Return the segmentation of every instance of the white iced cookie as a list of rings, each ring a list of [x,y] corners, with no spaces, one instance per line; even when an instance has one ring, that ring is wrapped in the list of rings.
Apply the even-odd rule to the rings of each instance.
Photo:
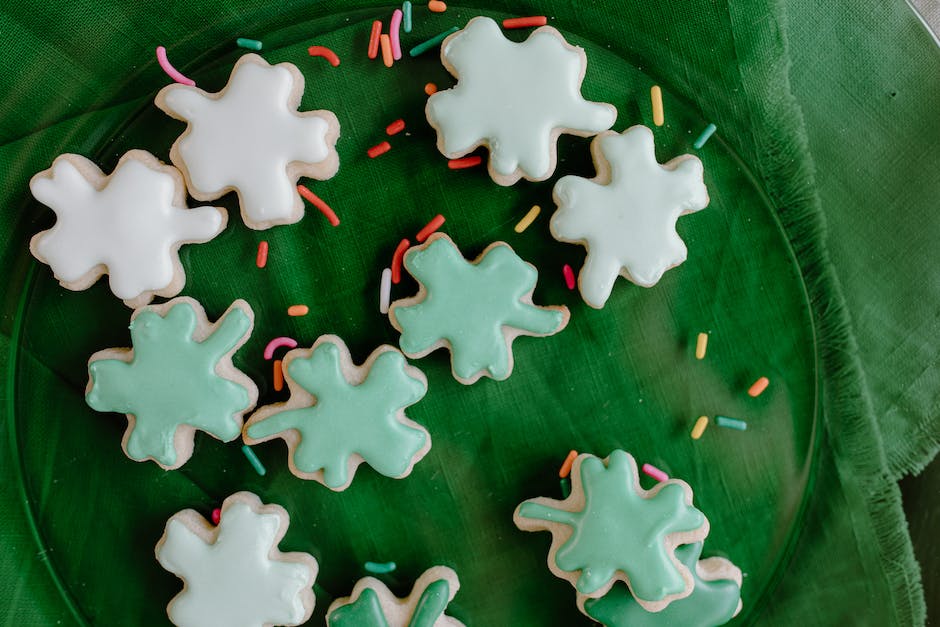
[[[327,614],[327,627],[463,627],[463,623],[445,614],[446,607],[453,599],[459,589],[459,582],[456,574],[451,568],[436,566],[424,572],[414,585],[410,594],[402,599],[397,598],[381,581],[369,576],[358,581],[349,597],[339,598],[330,605]]]
[[[170,518],[154,552],[161,566],[184,580],[184,588],[168,605],[167,612],[171,622],[180,627],[266,627],[272,625],[299,625],[310,618],[315,600],[312,587],[318,572],[317,561],[307,553],[282,553],[276,548],[289,526],[289,515],[280,505],[264,505],[257,496],[249,492],[239,492],[224,500],[218,527],[213,525],[194,510],[183,510]]]
[[[172,146],[170,159],[183,172],[191,196],[201,200],[217,199],[229,191],[237,192],[244,223],[254,230],[298,222],[304,215],[304,204],[296,189],[297,180],[302,176],[323,180],[332,177],[338,171],[339,159],[334,146],[339,135],[339,122],[330,110],[297,112],[304,90],[304,77],[292,63],[282,63],[272,66],[258,55],[246,54],[237,61],[225,89],[215,94],[177,83],[164,87],[155,98],[156,105],[172,117],[188,123],[187,129]]]
[[[591,142],[597,175],[593,180],[569,175],[560,179],[554,187],[553,198],[559,208],[550,221],[552,235],[560,241],[584,245],[587,250],[586,262],[579,275],[578,285],[585,303],[600,309],[606,304],[618,275],[644,287],[651,287],[659,281],[665,271],[682,263],[687,257],[686,245],[674,230],[679,216],[701,210],[708,205],[709,199],[703,179],[703,167],[699,158],[685,154],[661,165],[656,161],[653,133],[645,126],[634,126],[619,134],[612,132],[602,133]]]
[[[588,137],[611,127],[618,114],[612,104],[588,102],[579,93],[587,62],[583,49],[570,45],[556,29],[545,26],[534,31],[525,42],[515,43],[505,38],[496,22],[488,17],[475,17],[463,29],[444,40],[441,50],[442,63],[458,80],[456,87],[433,94],[426,104],[427,118],[438,134],[438,149],[449,158],[460,157],[485,144],[490,152],[488,168],[493,180],[501,185],[512,185],[521,178],[533,181],[545,180],[553,174],[556,163],[556,140],[563,133]]]
[[[79,155],[65,154],[57,157],[50,168],[35,175],[29,183],[33,196],[56,213],[56,223],[51,229],[35,234],[30,243],[30,250],[38,260],[51,266],[54,275],[65,288],[77,291],[87,289],[104,274],[108,274],[111,291],[131,308],[146,305],[154,296],[171,297],[179,293],[185,284],[185,274],[177,253],[181,244],[208,242],[224,229],[227,219],[226,211],[215,207],[187,208],[183,180],[178,170],[162,163],[147,151],[133,150],[123,155],[112,173],[106,176],[94,163]]]

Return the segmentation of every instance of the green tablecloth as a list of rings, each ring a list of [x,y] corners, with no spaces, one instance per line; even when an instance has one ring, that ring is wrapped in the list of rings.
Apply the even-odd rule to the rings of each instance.
[[[485,3],[486,10],[553,15],[587,38],[606,41],[699,108],[756,173],[778,212],[799,260],[809,291],[820,345],[824,426],[814,494],[792,562],[760,620],[765,625],[839,624],[906,625],[923,623],[924,599],[895,481],[923,467],[935,455],[940,438],[940,374],[937,361],[940,332],[940,281],[937,276],[940,192],[940,50],[903,2],[790,0],[649,2],[497,1]],[[177,54],[195,64],[213,48],[243,32],[262,32],[314,13],[370,7],[375,2],[226,2],[209,0],[182,4],[53,2],[1,10],[0,142],[0,201],[0,265],[8,278],[0,330],[0,364],[8,359],[12,314],[28,263],[21,253],[38,222],[20,215],[29,177],[62,152],[98,149],[113,125],[141,107],[164,81],[152,57],[154,43],[174,41]],[[72,621],[33,541],[16,491],[4,480],[0,492],[0,606],[8,624],[53,624]],[[10,455],[0,455],[0,477],[9,477]],[[8,401],[11,390],[9,378],[0,392]],[[0,419],[11,421],[6,401]]]

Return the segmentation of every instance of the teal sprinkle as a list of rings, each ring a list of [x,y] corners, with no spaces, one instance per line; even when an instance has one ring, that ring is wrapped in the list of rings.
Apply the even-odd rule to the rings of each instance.
[[[405,33],[410,33],[412,29],[412,4],[409,0],[405,0],[402,7],[403,15],[403,29]]]
[[[723,416],[716,416],[716,424],[721,427],[729,428],[741,431],[747,430],[747,424],[745,421]]]
[[[569,497],[571,493],[571,481],[567,478],[562,478],[560,481],[560,486],[563,500]]]
[[[243,445],[242,450],[249,462],[257,473],[263,477],[266,473],[266,469],[254,452],[248,445]]]
[[[262,42],[257,40],[245,38],[239,38],[235,40],[238,47],[244,48],[256,51],[262,50]]]
[[[396,570],[397,566],[394,561],[383,563],[370,562],[366,561],[364,565],[366,571],[373,574],[387,574]]]
[[[461,29],[455,26],[422,43],[417,45],[410,50],[409,55],[412,57],[416,57],[437,46],[450,35]]]
[[[702,132],[693,144],[694,149],[698,150],[702,148],[709,139],[715,132],[718,129],[714,123],[710,123]]]

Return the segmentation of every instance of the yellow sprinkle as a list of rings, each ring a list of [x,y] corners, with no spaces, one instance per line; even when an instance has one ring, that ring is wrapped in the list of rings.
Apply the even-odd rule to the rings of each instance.
[[[287,314],[290,316],[305,316],[309,311],[308,306],[304,305],[293,305],[287,308]]]
[[[537,218],[541,210],[538,205],[534,205],[530,210],[517,224],[514,228],[516,233],[521,233],[531,225],[533,221]]]
[[[706,429],[709,421],[707,416],[700,416],[696,422],[691,432],[691,436],[693,440],[698,440],[702,435]]]
[[[697,339],[695,353],[696,358],[700,360],[705,358],[707,348],[708,340],[708,333],[699,333]]]
[[[664,113],[661,88],[657,85],[654,85],[651,89],[651,96],[653,121],[656,126],[662,126],[664,123]]]

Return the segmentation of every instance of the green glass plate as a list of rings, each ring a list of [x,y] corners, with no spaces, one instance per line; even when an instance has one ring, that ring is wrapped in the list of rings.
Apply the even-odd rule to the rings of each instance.
[[[413,236],[437,212],[446,216],[445,229],[471,258],[493,241],[504,240],[541,270],[536,303],[569,305],[572,321],[563,333],[548,339],[521,338],[515,345],[516,370],[508,381],[461,386],[450,375],[449,356],[441,351],[414,363],[428,375],[429,394],[409,415],[430,430],[434,447],[406,480],[390,480],[363,466],[349,489],[340,494],[290,475],[281,441],[255,447],[268,472],[257,476],[235,442],[227,446],[200,433],[192,460],[177,472],[127,460],[120,447],[124,416],[94,413],[83,403],[87,358],[98,349],[129,345],[129,312],[102,283],[74,294],[58,286],[47,267],[29,261],[24,244],[21,263],[29,272],[9,313],[14,316],[10,434],[22,501],[50,573],[79,623],[158,625],[181,582],[156,564],[152,550],[169,515],[189,506],[207,515],[230,493],[246,489],[289,510],[292,524],[280,548],[310,552],[320,561],[315,625],[333,598],[349,594],[366,561],[396,561],[399,569],[386,579],[402,595],[421,572],[435,563],[455,567],[462,585],[449,613],[472,625],[590,624],[576,611],[572,586],[550,574],[545,563],[550,536],[519,532],[511,522],[513,508],[526,497],[559,495],[558,468],[570,448],[603,456],[620,447],[690,484],[712,527],[703,554],[728,556],[746,572],[739,625],[753,623],[786,565],[812,485],[818,411],[817,353],[810,308],[793,252],[767,199],[744,164],[717,135],[700,152],[712,201],[707,210],[680,219],[678,229],[689,248],[688,261],[647,290],[620,280],[605,310],[593,311],[563,284],[562,264],[580,268],[584,250],[552,240],[547,229],[553,181],[498,188],[481,169],[450,171],[423,116],[425,83],[452,84],[434,52],[387,69],[364,55],[371,20],[388,17],[384,9],[315,16],[306,21],[241,35],[263,39],[266,60],[295,62],[307,79],[302,109],[330,108],[341,119],[340,172],[332,181],[306,183],[336,209],[343,223],[334,230],[311,206],[300,224],[254,233],[241,224],[231,195],[220,202],[230,209],[230,226],[211,243],[183,248],[186,289],[215,318],[236,298],[246,298],[257,313],[254,334],[234,361],[261,386],[261,404],[285,398],[271,388],[270,364],[260,355],[269,338],[287,334],[308,347],[320,334],[338,333],[361,362],[377,345],[398,339],[377,306],[379,277],[400,238]],[[581,37],[577,21],[551,23],[589,54],[584,96],[618,106],[617,130],[651,122],[648,93],[653,80],[604,42]],[[74,137],[95,138],[93,158],[108,172],[127,149],[144,147],[163,159],[183,127],[147,102],[119,119],[78,123]],[[665,93],[667,124],[654,130],[660,162],[693,150],[691,144],[706,122],[658,76]],[[171,59],[203,89],[220,90],[241,50],[218,42],[201,59]],[[504,15],[452,7],[443,15],[416,10],[414,32],[403,37],[405,48],[477,14]],[[556,174],[594,175],[586,139],[563,137]],[[699,442],[688,437],[693,422],[702,415],[728,415],[748,421],[746,433],[710,426]],[[390,138],[393,150],[377,159],[367,159],[366,148],[385,139],[384,126],[401,116],[408,132]],[[29,199],[20,227],[31,234],[52,224],[52,213]],[[330,46],[343,60],[337,69],[305,52],[312,43]],[[534,203],[544,207],[540,218],[521,235],[512,228]],[[694,359],[695,337],[704,330],[711,335],[706,360]],[[769,390],[754,400],[745,390],[761,374],[771,379]],[[253,256],[261,239],[270,244],[268,267],[256,269]],[[309,316],[289,319],[285,309],[296,302],[310,305]],[[412,295],[417,286],[408,278],[393,291],[396,298]]]

